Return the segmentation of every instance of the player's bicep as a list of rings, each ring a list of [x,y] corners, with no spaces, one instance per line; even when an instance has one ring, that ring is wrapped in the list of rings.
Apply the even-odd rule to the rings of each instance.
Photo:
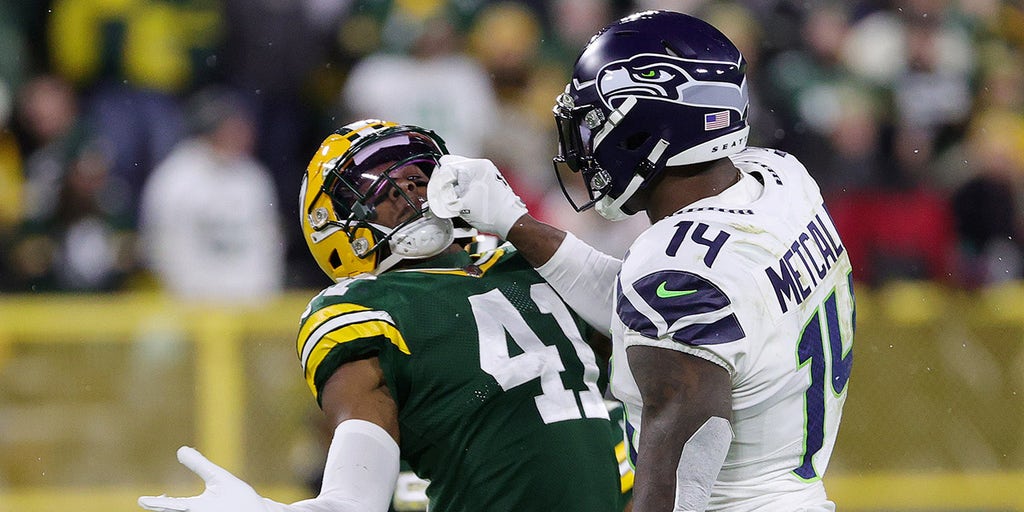
[[[683,421],[670,421],[670,428],[683,430],[696,430],[710,415],[731,419],[731,380],[728,371],[720,365],[692,354],[650,346],[635,345],[627,348],[626,353],[630,370],[636,381],[644,404],[644,431],[648,425],[648,419],[665,417]],[[648,408],[653,415],[648,417]]]
[[[377,356],[344,363],[336,369],[323,386],[322,397],[323,411],[335,426],[348,419],[361,419],[378,425],[388,432],[397,442],[399,438],[397,406],[387,386],[383,371]]]

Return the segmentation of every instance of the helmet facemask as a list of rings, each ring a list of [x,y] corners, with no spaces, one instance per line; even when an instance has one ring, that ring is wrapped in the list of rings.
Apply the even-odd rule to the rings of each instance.
[[[611,187],[611,177],[595,159],[592,151],[594,135],[604,123],[605,117],[600,109],[590,105],[576,107],[570,93],[562,93],[556,99],[556,104],[553,111],[559,138],[559,153],[553,160],[556,175],[564,195],[572,207],[578,212],[587,210],[608,194]],[[581,197],[579,193],[566,187],[564,177],[571,173],[580,173],[583,179],[586,197]]]
[[[628,142],[629,152],[636,154],[637,163],[630,165],[633,177],[626,183],[614,183],[612,174],[602,167],[595,155],[597,147],[603,138],[611,132],[637,102],[632,97],[625,101],[607,117],[601,108],[592,104],[576,106],[568,85],[567,92],[558,96],[553,111],[559,136],[559,154],[553,159],[556,176],[567,200],[578,213],[594,207],[607,220],[620,221],[637,212],[627,208],[626,203],[645,183],[645,178],[652,175],[667,143],[645,137],[641,143]],[[569,172],[582,174],[586,198],[571,187],[567,188],[563,177]]]

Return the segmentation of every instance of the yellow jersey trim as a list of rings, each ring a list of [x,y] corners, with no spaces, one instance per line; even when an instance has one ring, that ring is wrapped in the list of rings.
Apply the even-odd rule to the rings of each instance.
[[[480,256],[478,260],[472,263],[470,266],[462,268],[439,268],[435,269],[425,268],[417,268],[396,270],[396,272],[416,272],[440,275],[454,275],[466,277],[480,278],[507,252],[503,249],[496,249],[480,255],[472,255],[475,256]]]
[[[634,473],[627,459],[625,441],[618,443],[615,447],[615,454],[619,464],[620,480],[620,487],[621,493],[625,493],[631,490],[634,485]]]
[[[345,303],[326,306],[309,317],[301,328],[297,344],[306,382],[315,397],[319,399],[315,381],[316,371],[335,346],[355,340],[383,336],[405,354],[411,354],[406,341],[394,324],[389,314],[382,311],[375,311],[360,305]]]

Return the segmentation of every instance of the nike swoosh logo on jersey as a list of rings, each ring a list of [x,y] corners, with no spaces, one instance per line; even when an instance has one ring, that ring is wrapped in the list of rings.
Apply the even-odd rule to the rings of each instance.
[[[657,296],[661,298],[671,298],[689,295],[697,292],[697,290],[670,290],[666,289],[667,282],[662,282],[658,287],[656,291]]]

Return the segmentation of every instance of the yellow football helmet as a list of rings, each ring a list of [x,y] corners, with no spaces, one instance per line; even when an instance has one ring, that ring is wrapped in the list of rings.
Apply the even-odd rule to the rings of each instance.
[[[448,219],[439,219],[401,189],[390,175],[394,170],[416,164],[429,178],[441,156],[448,153],[443,140],[432,131],[414,126],[373,119],[367,119],[346,125],[327,137],[309,163],[300,189],[300,222],[306,243],[321,269],[335,281],[365,273],[378,274],[404,258],[420,258],[432,256],[451,244],[454,238],[452,222]],[[385,191],[398,190],[421,214],[392,227],[375,224],[375,207],[381,201]]]

